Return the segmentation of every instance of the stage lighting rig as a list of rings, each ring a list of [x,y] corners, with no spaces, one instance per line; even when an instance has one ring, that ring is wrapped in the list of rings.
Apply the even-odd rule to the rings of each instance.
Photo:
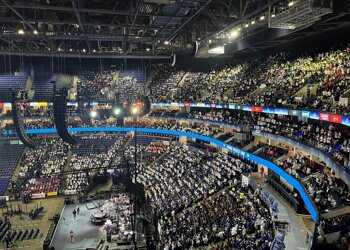
[[[275,6],[269,7],[269,28],[292,29],[297,29],[310,26],[321,19],[325,15],[329,14],[333,12],[333,0],[299,0],[295,1],[290,1],[283,6]]]

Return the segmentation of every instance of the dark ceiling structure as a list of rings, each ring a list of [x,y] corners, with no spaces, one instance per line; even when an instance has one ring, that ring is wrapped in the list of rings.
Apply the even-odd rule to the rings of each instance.
[[[268,41],[275,39],[276,35],[267,34],[263,37],[259,37],[252,42],[245,42],[245,39],[251,39],[257,34],[279,32],[269,26],[271,10],[278,12],[282,8],[298,1],[286,0],[132,0],[128,1],[124,0],[0,0],[0,54],[31,56],[106,58],[139,58],[162,59],[169,58],[172,54],[191,52],[195,41],[199,42],[200,48],[210,48],[225,43],[225,50],[233,53],[250,47],[263,48],[275,44]],[[349,25],[349,1],[343,0],[336,0],[332,12],[316,22],[320,23],[316,31],[321,33],[323,28],[331,28],[335,25]],[[310,26],[290,30],[282,36],[287,40],[289,35],[305,31]],[[234,29],[242,29],[240,38],[234,41],[229,34]],[[332,20],[327,24],[326,19]]]

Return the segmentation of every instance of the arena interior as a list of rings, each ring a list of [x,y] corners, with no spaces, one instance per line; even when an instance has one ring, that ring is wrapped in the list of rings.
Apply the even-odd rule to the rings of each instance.
[[[185,249],[212,250],[259,250],[350,249],[350,42],[350,0],[13,0],[0,0],[0,249],[112,250],[119,249],[180,250]]]

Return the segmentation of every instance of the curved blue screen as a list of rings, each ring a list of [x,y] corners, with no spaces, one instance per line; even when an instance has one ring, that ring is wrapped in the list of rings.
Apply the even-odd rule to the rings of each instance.
[[[308,195],[306,191],[300,182],[276,165],[269,161],[227,144],[223,142],[213,138],[193,133],[183,132],[170,130],[166,130],[147,128],[136,128],[137,132],[148,133],[154,133],[172,135],[188,137],[198,139],[212,143],[231,152],[239,155],[247,159],[249,159],[268,168],[272,170],[284,179],[299,192],[313,220],[317,223],[318,217],[318,211],[314,204]],[[123,127],[86,127],[84,128],[69,128],[68,131],[73,133],[96,132],[131,132],[135,131],[135,128]],[[37,134],[56,133],[56,128],[46,128],[44,129],[31,129],[27,130],[27,134]]]

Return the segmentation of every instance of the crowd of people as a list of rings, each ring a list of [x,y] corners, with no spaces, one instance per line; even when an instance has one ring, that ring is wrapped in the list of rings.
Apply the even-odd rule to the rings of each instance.
[[[61,187],[63,175],[62,174],[64,166],[67,160],[67,151],[68,145],[57,138],[45,138],[36,149],[30,149],[23,155],[20,167],[18,180],[21,186],[21,193],[35,194],[40,193],[59,192]]]
[[[168,65],[164,65],[160,64],[154,67],[153,72],[153,76],[151,80],[150,87],[152,97],[154,102],[159,101],[163,101],[168,100],[171,91],[172,92],[178,88],[179,81],[181,80],[185,73],[184,71],[180,70],[176,70],[176,68],[173,68]]]
[[[112,168],[114,159],[124,144],[128,137],[124,134],[107,134],[102,133],[98,134],[90,134],[79,138],[77,145],[74,144],[70,166],[72,174],[67,176],[66,183],[66,190],[81,192],[86,190],[90,183],[92,175],[97,172],[106,170]]]
[[[138,177],[139,181],[144,184],[152,204],[156,208],[160,222],[162,248],[167,249],[177,249],[203,246],[219,242],[231,246],[259,246],[269,247],[273,236],[269,212],[258,198],[253,196],[252,192],[247,189],[241,188],[240,175],[244,172],[250,172],[252,165],[222,153],[216,153],[212,154],[187,146],[171,145],[168,153],[159,161],[147,167]],[[261,224],[256,222],[256,217]],[[254,235],[251,239],[248,235]]]
[[[142,93],[143,89],[143,83],[138,82],[137,78],[129,76],[127,76],[122,78],[118,78],[114,89],[116,97],[116,100],[121,103],[122,102],[127,102],[129,103],[133,101],[138,100],[137,97]]]
[[[99,72],[85,71],[80,73],[80,81],[77,86],[77,94],[81,101],[82,100],[90,101],[97,100],[102,100],[113,99],[109,97],[110,89],[115,83],[115,77],[118,71],[112,70],[106,70],[108,71]]]
[[[346,100],[342,100],[343,95],[349,90],[349,75],[350,49],[340,49],[314,55],[307,55],[294,59],[289,54],[281,53],[271,56],[265,59],[242,63],[231,63],[221,69],[217,68],[208,73],[200,72],[190,72],[176,71],[176,69],[162,66],[157,67],[151,83],[153,101],[207,102],[214,103],[237,103],[263,106],[315,109],[326,112],[333,112],[343,114],[349,114],[350,110]],[[173,77],[179,75],[184,77],[181,83],[182,77]],[[171,87],[164,87],[169,86],[168,82],[171,82]],[[159,83],[167,83],[162,85]]]
[[[255,130],[267,132],[271,134],[276,134],[291,137],[296,140],[301,141],[306,144],[317,148],[331,155],[334,159],[345,167],[349,167],[350,141],[347,139],[350,134],[350,130],[343,126],[330,123],[324,124],[319,124],[308,122],[300,122],[296,119],[288,116],[262,115],[262,114],[257,117],[256,125],[253,126]]]
[[[350,193],[348,185],[343,181],[335,175],[334,171],[327,167],[322,171],[313,175],[310,175],[306,182],[304,184],[310,196],[313,200],[315,204],[319,209],[321,211],[325,210],[329,208],[333,208],[343,204],[350,202]]]
[[[277,162],[277,164],[283,167],[290,175],[295,177],[298,179],[302,179],[314,173],[319,172],[323,169],[323,166],[300,153],[299,153],[292,156],[288,156],[285,160],[281,160]]]

